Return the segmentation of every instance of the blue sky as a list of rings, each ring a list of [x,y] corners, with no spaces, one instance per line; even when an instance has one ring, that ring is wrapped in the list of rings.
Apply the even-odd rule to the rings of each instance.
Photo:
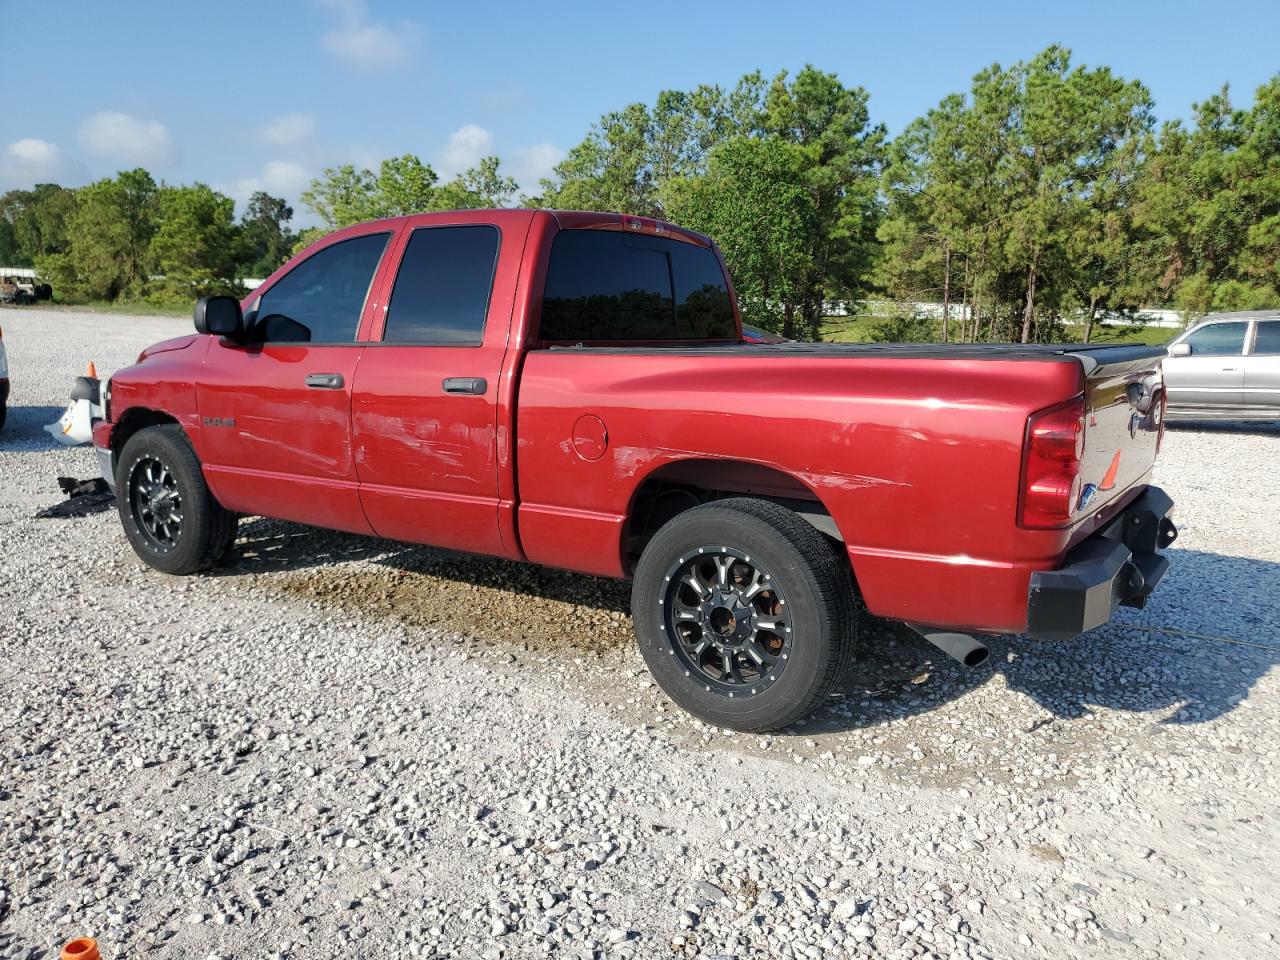
[[[1229,82],[1236,102],[1246,106],[1257,86],[1280,68],[1280,2],[1081,2],[1046,4],[997,0],[987,3],[737,2],[411,2],[407,0],[219,0],[213,3],[0,0],[6,43],[0,62],[0,191],[51,179],[74,186],[139,164],[169,182],[204,181],[242,200],[263,187],[294,202],[311,177],[340,162],[374,165],[384,156],[415,152],[448,176],[495,152],[509,172],[531,188],[603,112],[702,82],[732,84],[744,71],[794,69],[809,62],[869,91],[872,117],[895,132],[986,65],[1026,59],[1053,41],[1070,46],[1078,63],[1109,66],[1149,85],[1161,120],[1187,116],[1191,104]],[[7,28],[20,25],[18,43]]]

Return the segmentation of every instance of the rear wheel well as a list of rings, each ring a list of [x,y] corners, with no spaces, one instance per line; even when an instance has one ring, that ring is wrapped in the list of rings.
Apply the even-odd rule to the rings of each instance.
[[[640,486],[633,497],[623,538],[626,568],[633,571],[647,544],[662,526],[679,514],[698,505],[729,498],[748,496],[778,504],[795,512],[833,542],[843,543],[843,536],[825,507],[808,486],[793,476],[763,465],[746,462],[722,460],[688,460],[667,465],[655,471]]]
[[[131,408],[125,412],[113,428],[111,434],[111,448],[114,454],[119,455],[130,438],[140,431],[149,427],[165,424],[180,426],[176,418],[162,412],[146,408]]]

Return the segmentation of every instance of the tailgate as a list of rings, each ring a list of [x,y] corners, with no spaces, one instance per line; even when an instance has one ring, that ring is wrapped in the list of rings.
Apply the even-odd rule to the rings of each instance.
[[[1078,522],[1094,515],[1149,475],[1156,458],[1162,426],[1163,385],[1161,362],[1166,352],[1161,347],[1101,347],[1070,351],[1083,363],[1085,378],[1085,434]]]

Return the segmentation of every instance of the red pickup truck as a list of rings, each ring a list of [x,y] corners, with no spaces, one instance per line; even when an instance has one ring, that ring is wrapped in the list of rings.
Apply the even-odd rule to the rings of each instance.
[[[792,723],[822,699],[857,650],[857,596],[873,615],[902,620],[966,664],[983,660],[982,633],[1068,638],[1108,621],[1118,604],[1140,606],[1168,567],[1159,550],[1175,537],[1169,497],[1148,483],[1162,432],[1161,350],[1141,346],[747,344],[722,257],[709,238],[663,222],[616,214],[487,209],[413,216],[357,225],[321,239],[280,269],[244,301],[212,297],[197,304],[194,334],[156,344],[111,379],[94,439],[129,541],[145,563],[168,573],[190,574],[215,565],[233,543],[238,515],[258,515],[633,580],[633,613],[640,647],[658,683],[682,707],[720,726],[762,731]]]

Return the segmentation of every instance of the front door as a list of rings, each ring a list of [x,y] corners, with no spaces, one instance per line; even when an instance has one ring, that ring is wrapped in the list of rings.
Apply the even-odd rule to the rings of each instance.
[[[1164,362],[1164,375],[1169,405],[1184,408],[1238,407],[1242,404],[1244,380],[1242,357],[1249,321],[1231,321],[1206,325],[1181,341],[1192,349],[1189,356],[1169,357]]]
[[[246,343],[213,342],[197,390],[205,474],[218,500],[231,510],[362,533],[372,532],[360,508],[351,440],[350,412],[351,390],[362,348],[357,341],[366,302],[391,234],[379,232],[341,238],[304,259],[264,290],[246,316],[249,333]]]
[[[384,325],[360,358],[352,396],[352,431],[361,501],[370,524],[382,536],[477,553],[513,555],[514,545],[503,545],[499,521],[499,387],[523,237],[504,237],[498,227],[475,221],[477,215],[461,215],[462,223],[418,227],[400,239],[404,252],[387,301]]]

